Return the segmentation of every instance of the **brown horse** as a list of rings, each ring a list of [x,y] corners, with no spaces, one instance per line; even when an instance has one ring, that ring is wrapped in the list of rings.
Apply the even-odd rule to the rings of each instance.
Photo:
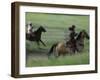
[[[69,53],[72,54],[76,52],[73,52],[73,49],[71,48],[72,44],[68,42],[59,42],[52,45],[52,46],[48,54],[48,57],[50,57],[52,53],[54,52],[54,54],[57,57],[61,55],[63,55],[63,56]],[[75,49],[78,52],[82,51],[84,49],[84,40],[86,38],[89,39],[89,35],[86,32],[85,30],[80,31],[80,33],[78,35],[76,39],[76,46]],[[67,43],[67,44],[66,43]],[[76,48],[77,47],[77,48]],[[77,50],[76,49],[77,49]]]
[[[84,45],[85,43],[84,42],[85,38],[89,40],[89,36],[87,32],[84,30],[80,31],[80,32],[77,37],[76,40],[76,44],[78,51],[79,52],[80,52],[84,49]]]

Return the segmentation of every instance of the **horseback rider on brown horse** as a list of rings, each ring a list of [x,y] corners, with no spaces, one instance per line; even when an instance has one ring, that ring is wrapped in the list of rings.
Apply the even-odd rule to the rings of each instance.
[[[85,45],[84,41],[85,37],[87,39],[89,39],[89,35],[88,34],[85,30],[81,30],[78,34],[75,32],[75,25],[71,25],[73,26],[69,27],[69,32],[70,30],[69,38],[71,38],[67,41],[65,42],[67,43],[63,42],[57,42],[52,45],[47,55],[48,55],[48,59],[51,55],[52,54],[54,54],[54,56],[59,57],[60,55],[64,55],[63,56],[69,53],[72,54],[76,52],[77,50],[77,52],[81,52],[84,48],[84,43]]]

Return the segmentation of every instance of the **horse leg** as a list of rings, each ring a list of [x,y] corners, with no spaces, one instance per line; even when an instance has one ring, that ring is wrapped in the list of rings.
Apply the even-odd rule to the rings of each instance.
[[[40,44],[39,41],[36,41],[38,46],[38,48],[40,48]]]
[[[45,44],[41,39],[40,41],[45,47],[46,45]]]
[[[55,57],[58,58],[60,56],[59,53],[55,52],[57,53],[54,53]]]
[[[60,55],[59,50],[58,52],[57,48],[55,48],[54,55],[57,59]]]
[[[75,52],[73,48],[71,46],[70,51],[70,55],[73,55]]]

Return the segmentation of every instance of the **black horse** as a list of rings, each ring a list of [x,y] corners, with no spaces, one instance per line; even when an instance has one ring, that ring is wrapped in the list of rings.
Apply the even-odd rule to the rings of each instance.
[[[40,26],[38,29],[30,34],[26,33],[26,39],[30,41],[36,41],[38,45],[40,45],[39,41],[40,42],[45,46],[47,46],[45,44],[41,39],[42,32],[46,32],[46,29],[44,27]]]

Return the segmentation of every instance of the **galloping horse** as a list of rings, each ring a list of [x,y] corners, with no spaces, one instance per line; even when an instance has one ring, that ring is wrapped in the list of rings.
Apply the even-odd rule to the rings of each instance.
[[[73,52],[70,46],[73,44],[70,44],[69,43],[67,44],[65,42],[59,42],[52,45],[51,49],[50,49],[50,51],[48,52],[48,57],[51,56],[51,54],[53,54],[53,51],[56,57],[60,56],[60,55],[66,55],[66,54],[70,53],[70,54],[73,54]],[[84,49],[84,40],[86,38],[89,39],[89,35],[86,32],[85,30],[80,31],[80,33],[78,35],[76,39],[76,46],[78,50],[77,51],[79,51],[79,52],[82,51]],[[75,48],[76,49],[76,48]],[[55,52],[54,52],[55,51]]]
[[[46,32],[45,27],[44,29],[41,25],[38,29],[30,34],[26,33],[26,39],[30,41],[36,41],[38,45],[40,45],[39,41],[40,42],[45,46],[47,46],[45,44],[41,39],[42,32]]]

